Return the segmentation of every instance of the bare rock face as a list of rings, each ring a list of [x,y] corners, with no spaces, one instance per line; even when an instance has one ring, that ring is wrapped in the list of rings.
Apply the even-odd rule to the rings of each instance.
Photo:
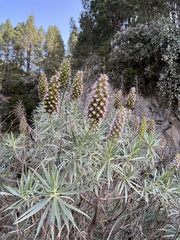
[[[174,141],[175,145],[177,151],[180,152],[180,122],[177,118],[173,117],[171,117],[172,126],[171,130],[171,134]]]
[[[134,112],[134,114],[140,116],[140,117],[145,116],[146,116],[147,120],[153,119],[155,121],[156,125],[156,132],[159,133],[162,139],[161,143],[162,149],[161,155],[161,159],[167,159],[172,160],[172,159],[176,153],[180,153],[180,118],[178,108],[177,111],[171,111],[166,107],[162,107],[159,103],[159,99],[155,96],[148,97],[144,97],[140,96],[142,97],[138,97],[136,105]],[[165,102],[163,105],[166,106]]]
[[[178,113],[180,119],[180,93],[178,96]]]

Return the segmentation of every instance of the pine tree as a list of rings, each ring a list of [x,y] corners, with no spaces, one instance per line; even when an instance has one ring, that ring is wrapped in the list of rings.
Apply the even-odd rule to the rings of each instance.
[[[37,43],[37,28],[35,26],[35,20],[33,15],[30,15],[27,20],[25,26],[25,39],[24,45],[25,43],[26,57],[26,68],[27,72],[29,72],[31,68],[31,63],[34,53],[34,49]]]
[[[90,0],[82,0],[83,4],[84,10],[81,14],[80,19],[80,29],[81,29],[78,35],[78,40],[75,46],[75,48],[73,52],[74,63],[73,66],[74,68],[79,69],[84,63],[87,58],[92,55],[93,51],[92,34],[93,24],[93,20],[92,16],[90,12]]]
[[[12,42],[13,44],[14,34],[14,30],[9,19],[5,22],[6,23],[0,25],[1,38],[0,51],[0,55],[3,62],[2,64],[3,66],[2,72],[2,76],[3,76],[1,80],[0,89],[3,88],[3,85],[8,79],[9,67],[8,69],[9,65],[11,56],[13,47]],[[4,80],[4,83],[3,82]]]
[[[70,20],[70,36],[68,42],[68,51],[71,56],[72,56],[77,42],[78,40],[78,30],[75,22],[72,17]]]
[[[34,51],[34,55],[33,62],[36,67],[36,69],[40,72],[41,69],[43,69],[44,53],[44,48],[45,36],[43,27],[40,27],[37,33],[37,40],[36,45]]]
[[[13,44],[14,58],[14,60],[17,66],[21,67],[19,68],[25,67],[25,24],[23,23],[18,23],[16,27],[14,28],[15,32],[15,36]]]
[[[55,26],[49,26],[48,29],[46,36],[45,45],[45,55],[44,66],[44,70],[47,76],[52,76],[59,68],[63,59],[65,53],[65,49],[64,45],[59,29]]]

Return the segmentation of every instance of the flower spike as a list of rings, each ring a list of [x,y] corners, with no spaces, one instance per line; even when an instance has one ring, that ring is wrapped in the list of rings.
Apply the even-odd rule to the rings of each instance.
[[[96,128],[101,124],[102,120],[105,116],[108,99],[109,95],[108,94],[108,78],[106,74],[101,74],[99,79],[94,85],[92,88],[92,91],[89,103],[87,110],[87,116],[89,119],[91,124]]]

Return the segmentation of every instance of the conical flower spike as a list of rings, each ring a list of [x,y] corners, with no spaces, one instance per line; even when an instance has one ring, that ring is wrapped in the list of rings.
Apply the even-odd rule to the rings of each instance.
[[[101,123],[101,122],[105,115],[108,101],[108,78],[106,74],[101,74],[99,79],[94,85],[92,89],[92,91],[89,103],[87,110],[87,116],[89,119],[94,128],[97,128]]]
[[[119,109],[122,105],[122,99],[123,95],[122,97],[122,92],[120,89],[117,93],[114,103],[114,105],[115,109]]]
[[[178,170],[180,167],[180,154],[178,153],[177,153],[173,160],[173,162],[171,164],[171,168],[175,168],[173,169]]]
[[[59,102],[59,83],[58,76],[56,75],[52,77],[50,82],[49,85],[47,94],[44,100],[44,105],[45,111],[51,114],[54,112],[58,112]]]
[[[135,87],[133,87],[129,90],[131,91],[129,92],[126,104],[126,107],[129,109],[133,109],[134,107],[134,106],[136,99],[136,92]]]
[[[19,129],[21,134],[26,134],[28,130],[29,125],[28,124],[25,116],[23,116],[20,121]]]
[[[39,98],[41,101],[44,100],[45,97],[47,93],[48,89],[48,84],[46,75],[43,73],[42,73],[39,79],[38,91],[39,97]]]
[[[137,116],[133,124],[133,125],[132,129],[133,127],[133,132],[137,132],[139,129],[140,122],[140,118]]]
[[[71,69],[69,60],[67,59],[68,58],[64,59],[61,65],[60,76],[59,74],[60,82],[60,89],[65,90],[70,86],[70,85]]]
[[[116,116],[110,128],[109,133],[109,137],[115,139],[119,138],[122,135],[126,119],[126,111],[124,107],[121,107],[118,111]]]
[[[140,136],[140,138],[141,140],[144,136],[146,132],[146,117],[143,117],[141,124],[139,136]]]
[[[150,133],[155,131],[155,121],[154,120],[150,120],[150,121],[147,128],[147,133]]]
[[[79,99],[77,98],[81,97],[83,90],[83,73],[82,71],[78,71],[77,74],[76,74],[73,82],[72,91],[71,95],[72,99]]]

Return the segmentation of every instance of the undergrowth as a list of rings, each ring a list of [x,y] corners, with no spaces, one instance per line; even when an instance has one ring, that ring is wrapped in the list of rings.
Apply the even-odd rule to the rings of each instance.
[[[171,166],[161,167],[157,151],[160,147],[160,137],[155,133],[153,120],[149,126],[146,118],[140,119],[140,125],[131,111],[135,102],[135,88],[131,89],[125,106],[120,105],[118,109],[113,108],[109,113],[105,115],[105,110],[108,99],[108,87],[106,75],[101,75],[94,87],[87,107],[80,101],[81,87],[77,88],[79,94],[73,93],[68,88],[61,90],[57,85],[55,90],[59,91],[59,97],[52,91],[53,83],[51,87],[51,94],[47,92],[34,113],[33,118],[34,125],[30,127],[27,123],[23,106],[19,102],[15,110],[20,122],[20,130],[19,134],[10,133],[1,135],[0,150],[0,186],[1,192],[0,199],[1,239],[5,240],[14,239],[39,239],[99,240],[120,240],[131,239],[136,240],[179,239],[180,235],[180,213],[179,155],[177,154]],[[54,105],[49,103],[55,94]],[[56,80],[61,81],[57,72]],[[51,112],[47,110],[52,106]]]

